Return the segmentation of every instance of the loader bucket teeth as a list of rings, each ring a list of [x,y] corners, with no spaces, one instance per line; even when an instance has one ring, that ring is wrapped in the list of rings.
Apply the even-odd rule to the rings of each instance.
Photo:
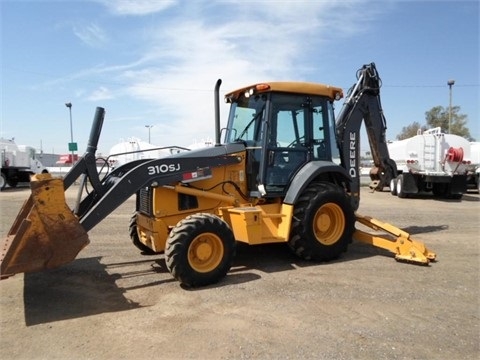
[[[0,245],[0,278],[4,279],[18,273],[39,271],[58,267],[74,260],[77,255],[89,242],[88,235],[65,202],[64,184],[61,178],[52,178],[50,174],[38,174],[32,177],[31,186],[32,193],[17,216],[6,238],[3,239]]]

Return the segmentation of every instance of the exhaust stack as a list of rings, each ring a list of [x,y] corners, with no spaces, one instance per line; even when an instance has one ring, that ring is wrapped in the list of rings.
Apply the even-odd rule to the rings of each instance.
[[[221,79],[218,79],[215,86],[214,93],[214,98],[215,120],[215,146],[219,146],[221,145],[220,138],[220,118],[219,91],[222,81]]]

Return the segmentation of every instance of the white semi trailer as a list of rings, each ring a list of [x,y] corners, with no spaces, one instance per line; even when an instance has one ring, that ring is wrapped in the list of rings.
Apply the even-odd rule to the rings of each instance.
[[[41,162],[38,158],[35,150],[33,147],[22,145],[18,145],[11,139],[0,138],[0,191],[4,189],[8,185],[11,187],[16,187],[19,182],[29,182],[31,174],[48,172]]]
[[[390,181],[390,190],[393,195],[404,198],[411,194],[418,194],[419,192],[430,191],[436,196],[441,197],[460,199],[467,190],[467,175],[471,165],[470,142],[466,139],[456,135],[443,133],[440,128],[434,128],[407,139],[389,143],[388,148],[391,159],[397,163],[398,176]]]

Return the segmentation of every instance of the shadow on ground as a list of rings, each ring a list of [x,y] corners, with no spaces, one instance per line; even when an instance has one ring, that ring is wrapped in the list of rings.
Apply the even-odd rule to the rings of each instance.
[[[24,297],[25,321],[27,326],[89,316],[102,313],[123,311],[137,308],[141,306],[124,298],[124,290],[116,285],[117,275],[109,275],[106,271],[105,266],[100,263],[100,256],[91,258],[79,259],[68,265],[58,269],[24,275]]]

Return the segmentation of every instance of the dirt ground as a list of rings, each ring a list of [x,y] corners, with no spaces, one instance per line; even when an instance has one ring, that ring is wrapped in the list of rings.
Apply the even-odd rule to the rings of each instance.
[[[388,253],[354,242],[340,260],[334,262],[319,264],[303,261],[292,255],[285,245],[239,246],[234,266],[223,281],[215,285],[193,290],[183,289],[167,272],[162,256],[142,256],[131,243],[128,234],[128,222],[135,205],[132,198],[90,232],[91,243],[73,263],[54,271],[16,276],[0,282],[0,346],[2,359],[478,359],[480,355],[480,195],[470,192],[461,200],[436,200],[428,196],[412,199],[400,199],[387,193],[371,193],[364,188],[359,212],[399,226],[437,253],[439,261],[427,267],[398,263]],[[22,203],[29,193],[28,188],[6,190],[0,194],[0,236],[5,236]],[[69,190],[69,199],[76,195]]]

